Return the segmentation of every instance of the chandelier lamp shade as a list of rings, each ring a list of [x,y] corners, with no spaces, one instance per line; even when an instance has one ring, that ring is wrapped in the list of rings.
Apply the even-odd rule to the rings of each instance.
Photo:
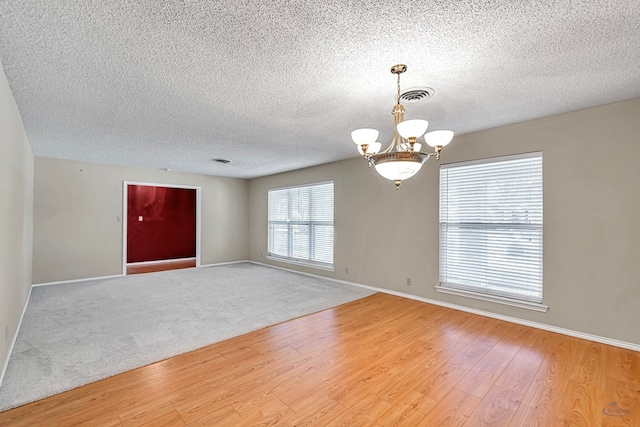
[[[436,157],[439,161],[442,148],[451,142],[455,133],[449,130],[437,130],[426,133],[429,121],[420,119],[404,120],[405,109],[400,103],[401,98],[400,89],[400,75],[407,70],[407,65],[399,64],[391,67],[391,72],[397,75],[397,102],[392,111],[394,118],[393,138],[388,147],[381,152],[381,143],[376,141],[380,132],[374,129],[366,128],[354,130],[350,135],[357,146],[360,153],[368,162],[369,166],[373,165],[379,174],[395,183],[396,188],[400,187],[402,181],[410,178],[416,174],[430,157]],[[422,144],[416,141],[423,136],[425,143],[436,150],[430,154],[421,152]]]

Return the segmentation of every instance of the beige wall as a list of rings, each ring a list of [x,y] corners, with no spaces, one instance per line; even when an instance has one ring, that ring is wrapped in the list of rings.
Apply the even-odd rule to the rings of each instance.
[[[441,162],[446,163],[535,151],[543,151],[544,205],[544,303],[549,306],[549,312],[543,313],[439,293],[434,288],[438,283],[438,166],[431,159],[419,174],[407,181],[396,191],[392,183],[383,179],[361,159],[353,159],[250,181],[250,201],[251,259],[295,269],[292,265],[268,261],[264,258],[267,248],[267,192],[269,188],[329,180],[335,181],[335,273],[303,268],[298,270],[392,290],[636,344],[640,344],[640,187],[640,98],[629,101],[460,136],[444,151]],[[412,278],[412,286],[405,285],[407,277]],[[351,143],[347,134],[345,144]]]
[[[4,367],[12,340],[17,332],[18,323],[29,293],[31,282],[33,215],[33,155],[23,127],[22,121],[1,64],[0,65],[0,278],[0,370]]]
[[[201,265],[247,259],[249,254],[248,215],[248,184],[247,180],[120,166],[36,157],[35,162],[33,276],[34,283],[77,279],[122,274],[122,251],[123,181],[130,181],[201,186]]]

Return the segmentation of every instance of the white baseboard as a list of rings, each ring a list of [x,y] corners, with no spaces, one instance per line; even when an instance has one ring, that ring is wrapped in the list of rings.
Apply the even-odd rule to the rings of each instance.
[[[29,288],[29,293],[24,305],[21,316],[18,323],[15,333],[11,342],[3,368],[0,374],[0,388],[1,386],[8,367],[9,361],[19,333],[21,326],[31,295],[32,289],[33,289],[33,285]]]
[[[90,281],[123,277],[126,275],[120,274],[115,274],[117,275],[112,275],[86,278],[58,281],[38,283],[35,283],[31,286],[36,287],[54,285],[62,284],[75,283]],[[241,260],[239,261],[235,261],[218,263],[212,264],[201,265],[197,268],[206,267],[210,267],[237,263],[250,262],[249,260]],[[142,262],[138,264],[143,264]]]
[[[331,278],[272,265],[253,261],[248,261],[252,263],[283,270],[328,280],[340,283],[359,287],[401,297],[470,313],[531,327],[552,332],[618,347],[640,352],[640,345],[633,343],[618,340],[555,326],[490,312],[467,307],[405,293],[377,287],[346,281]]]
[[[199,266],[200,268],[205,267],[211,267],[225,265],[241,263],[243,263],[252,262],[248,260],[238,260],[240,261],[235,261],[225,262],[210,264],[201,265]]]
[[[36,287],[54,285],[72,283],[84,282],[89,281],[107,279],[115,278],[124,276],[121,273],[116,275],[103,276],[87,278],[59,281],[38,283],[35,283],[31,286]]]

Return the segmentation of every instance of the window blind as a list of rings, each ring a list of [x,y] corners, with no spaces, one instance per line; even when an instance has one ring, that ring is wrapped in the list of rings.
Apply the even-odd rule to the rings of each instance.
[[[315,265],[322,267],[333,267],[334,229],[333,225],[334,205],[334,187],[333,182],[268,190],[268,252],[269,256],[291,261]]]
[[[540,303],[542,302],[543,262],[543,208],[542,153],[532,153],[526,155],[492,159],[478,162],[459,163],[441,166],[440,173],[440,286]]]

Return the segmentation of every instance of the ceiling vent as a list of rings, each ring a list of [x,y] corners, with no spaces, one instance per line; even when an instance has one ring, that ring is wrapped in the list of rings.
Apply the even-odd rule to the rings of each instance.
[[[433,88],[427,87],[415,87],[402,91],[400,94],[400,103],[413,103],[422,102],[427,100],[433,96],[435,92]]]
[[[216,158],[211,160],[220,164],[227,164],[231,162],[231,161],[227,159]]]

